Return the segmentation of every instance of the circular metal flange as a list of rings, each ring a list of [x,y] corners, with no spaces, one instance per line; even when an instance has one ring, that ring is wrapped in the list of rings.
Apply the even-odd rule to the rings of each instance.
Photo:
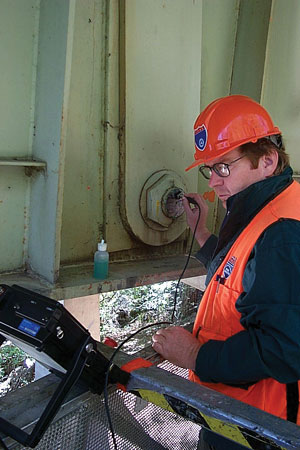
[[[152,174],[146,181],[142,189],[140,196],[140,211],[143,219],[148,228],[149,232],[144,233],[138,237],[144,242],[150,245],[163,245],[172,242],[183,233],[186,228],[186,222],[180,199],[175,197],[181,192],[185,192],[186,188],[185,183],[176,172],[169,170],[161,170]]]

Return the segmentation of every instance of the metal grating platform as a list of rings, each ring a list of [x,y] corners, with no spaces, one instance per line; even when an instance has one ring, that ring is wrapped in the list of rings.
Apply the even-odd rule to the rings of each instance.
[[[162,450],[166,449],[175,450],[196,450],[200,427],[193,423],[133,395],[119,390],[112,390],[109,395],[109,406],[116,436],[117,450]],[[75,402],[71,411],[51,424],[36,449],[41,450],[115,450],[108,424],[103,397],[91,394],[86,394],[84,399],[80,398]],[[161,365],[164,369],[185,377],[186,371],[166,362]],[[9,449],[18,450],[30,448],[17,443],[9,445]]]

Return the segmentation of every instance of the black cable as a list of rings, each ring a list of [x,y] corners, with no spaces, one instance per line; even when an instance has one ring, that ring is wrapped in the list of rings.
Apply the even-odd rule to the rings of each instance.
[[[198,210],[198,216],[196,224],[194,229],[190,247],[186,262],[183,270],[179,277],[175,290],[174,301],[174,305],[172,314],[171,319],[172,323],[174,322],[174,318],[176,310],[177,304],[178,288],[182,278],[186,270],[189,263],[193,246],[195,238],[196,231],[200,220],[201,214],[201,210],[199,206],[197,206]]]
[[[103,389],[104,396],[105,408],[108,420],[110,430],[113,441],[113,443],[115,450],[117,450],[117,446],[114,429],[113,426],[109,409],[108,400],[108,381],[109,375],[113,362],[114,359],[116,355],[126,342],[127,342],[140,332],[148,328],[155,326],[162,325],[170,324],[172,323],[168,321],[164,321],[162,322],[158,322],[151,324],[149,324],[141,328],[129,336],[116,348],[111,357],[108,363],[105,378],[104,391]]]
[[[196,231],[200,220],[201,214],[201,210],[198,204],[194,200],[193,204],[194,203],[198,209],[198,216],[194,230],[189,251],[185,265],[180,275],[175,289],[174,300],[174,305],[172,314],[171,318],[171,322],[166,321],[162,322],[158,322],[151,324],[145,326],[139,329],[131,335],[126,338],[115,350],[112,355],[108,363],[105,378],[104,391],[103,389],[105,408],[106,412],[110,430],[113,441],[114,449],[117,450],[117,446],[115,434],[111,418],[108,401],[108,381],[110,370],[112,366],[113,361],[116,355],[123,345],[131,339],[136,335],[142,331],[153,326],[170,324],[174,323],[174,317],[176,310],[177,303],[178,289],[179,285],[189,263],[194,242],[195,238]]]

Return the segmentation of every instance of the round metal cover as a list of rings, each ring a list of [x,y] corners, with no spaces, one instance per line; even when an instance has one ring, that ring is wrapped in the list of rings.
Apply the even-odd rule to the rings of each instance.
[[[140,211],[144,221],[147,226],[146,230],[139,238],[147,244],[156,246],[168,244],[176,239],[183,233],[187,226],[183,209],[180,199],[180,193],[186,192],[186,186],[183,180],[176,172],[169,170],[161,170],[152,174],[146,181],[142,189],[140,196]]]

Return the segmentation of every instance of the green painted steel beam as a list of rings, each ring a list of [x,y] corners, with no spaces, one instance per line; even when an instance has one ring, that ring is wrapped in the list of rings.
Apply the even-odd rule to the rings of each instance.
[[[269,28],[272,0],[240,0],[234,55],[232,70],[232,76],[230,93],[247,95],[259,102],[261,97],[268,34]]]

